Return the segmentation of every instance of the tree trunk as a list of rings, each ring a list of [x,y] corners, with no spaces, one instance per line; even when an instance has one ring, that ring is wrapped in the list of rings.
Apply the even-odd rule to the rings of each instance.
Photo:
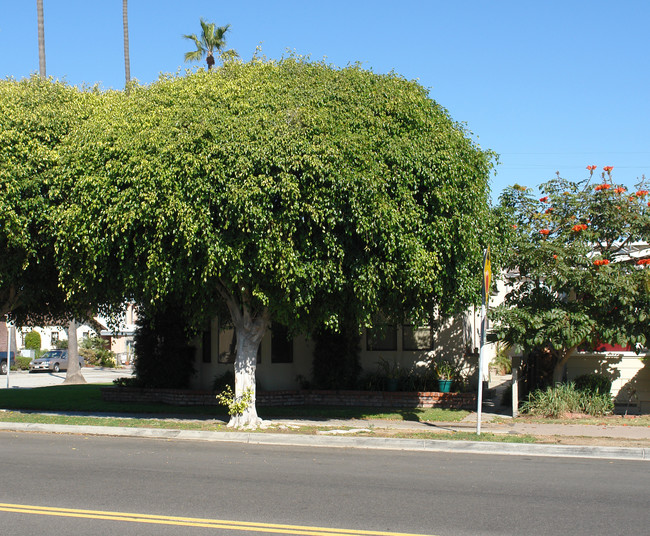
[[[37,11],[38,33],[39,59],[39,74],[42,79],[46,78],[46,66],[45,53],[44,30],[44,21],[43,4],[43,0],[37,0]]]
[[[128,86],[131,78],[130,71],[130,60],[129,45],[128,22],[128,0],[123,0],[123,26],[124,48],[125,70],[125,86]]]
[[[262,421],[258,416],[256,410],[256,367],[258,350],[266,328],[266,325],[260,329],[251,329],[244,326],[236,326],[237,340],[236,360],[234,365],[235,373],[235,401],[239,400],[249,392],[252,398],[244,413],[232,415],[228,427],[254,429],[260,426]]]
[[[564,368],[569,360],[573,355],[577,347],[575,346],[556,356],[556,363],[553,370],[553,384],[556,385],[562,383],[563,380]]]
[[[218,288],[228,307],[237,337],[237,347],[234,367],[235,371],[235,401],[239,401],[249,392],[252,399],[243,413],[232,415],[228,427],[256,429],[263,422],[258,416],[256,410],[256,388],[255,377],[258,348],[269,324],[269,310],[264,308],[255,314],[252,310],[250,293],[246,288],[242,289],[240,299],[228,290],[227,286],[221,283]]]
[[[81,372],[78,355],[77,330],[77,324],[74,318],[69,322],[68,329],[68,358],[66,378],[63,383],[66,384],[83,384],[87,383]]]

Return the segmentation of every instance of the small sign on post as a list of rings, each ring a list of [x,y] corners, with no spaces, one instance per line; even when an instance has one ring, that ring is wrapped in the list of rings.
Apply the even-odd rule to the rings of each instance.
[[[483,274],[482,302],[481,311],[481,334],[479,358],[478,371],[477,423],[476,433],[480,436],[481,430],[482,406],[483,398],[483,374],[485,354],[486,336],[487,311],[492,274],[489,247],[484,251]]]

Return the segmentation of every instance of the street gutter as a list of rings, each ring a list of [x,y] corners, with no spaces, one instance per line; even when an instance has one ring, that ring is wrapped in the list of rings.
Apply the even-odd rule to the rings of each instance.
[[[266,445],[335,448],[354,448],[475,454],[587,458],[639,461],[650,461],[650,448],[634,447],[611,447],[478,442],[473,441],[371,437],[333,436],[316,435],[237,432],[222,432],[190,430],[114,427],[106,426],[0,422],[0,430],[8,431],[143,438],[173,440],[221,442],[237,442],[252,445]]]

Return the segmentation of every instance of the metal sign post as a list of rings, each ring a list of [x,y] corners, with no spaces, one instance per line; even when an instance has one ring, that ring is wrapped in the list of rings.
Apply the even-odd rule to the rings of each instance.
[[[483,374],[485,354],[486,338],[487,310],[492,273],[491,272],[490,252],[488,247],[484,252],[483,275],[483,296],[481,310],[481,334],[479,358],[478,369],[478,386],[477,409],[477,424],[476,433],[480,436],[481,430],[482,409],[483,395]]]
[[[8,316],[6,320],[7,336],[7,363],[6,386],[8,390],[10,387],[10,380],[11,358],[12,334],[12,329],[9,322]]]

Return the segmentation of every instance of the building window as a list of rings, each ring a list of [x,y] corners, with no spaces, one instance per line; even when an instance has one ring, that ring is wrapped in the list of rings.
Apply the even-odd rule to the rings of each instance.
[[[211,330],[206,330],[202,332],[202,359],[203,363],[211,363],[211,350],[212,344]]]
[[[404,325],[402,333],[402,347],[404,351],[418,351],[433,350],[433,330],[431,325],[418,327],[413,325]]]
[[[59,340],[59,333],[55,331],[52,331],[50,335],[50,346],[55,348]]]
[[[397,328],[396,324],[384,323],[375,323],[373,327],[367,329],[367,351],[393,351],[397,350]]]
[[[293,339],[289,337],[288,329],[287,327],[277,323],[273,323],[272,326],[271,351],[271,363],[293,363]]]

